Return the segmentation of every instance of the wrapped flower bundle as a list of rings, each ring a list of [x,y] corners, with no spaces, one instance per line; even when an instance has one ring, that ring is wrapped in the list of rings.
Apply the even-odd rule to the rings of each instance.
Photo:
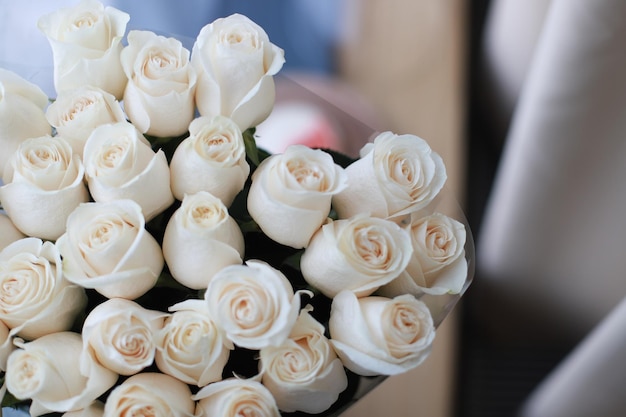
[[[39,18],[39,29],[48,37],[53,53],[56,96],[52,101],[36,86],[8,70],[0,69],[0,170],[2,174],[0,232],[0,368],[3,374],[4,406],[27,405],[32,417],[52,413],[97,416],[151,415],[156,416],[278,416],[282,413],[331,414],[341,412],[352,400],[363,378],[398,374],[417,367],[428,356],[438,324],[470,283],[471,240],[464,224],[435,209],[447,176],[442,159],[419,136],[378,133],[355,161],[335,151],[294,145],[272,156],[255,146],[255,127],[270,115],[275,101],[274,77],[284,64],[283,50],[271,43],[263,29],[242,14],[216,20],[202,28],[190,52],[177,40],[146,31],[125,31],[130,15],[92,0],[85,1]]]

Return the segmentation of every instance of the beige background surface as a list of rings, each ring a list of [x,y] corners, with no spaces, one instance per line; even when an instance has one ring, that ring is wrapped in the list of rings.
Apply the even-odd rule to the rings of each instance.
[[[397,133],[412,133],[426,139],[444,159],[448,172],[448,188],[462,202],[463,148],[464,55],[465,5],[464,0],[368,0],[351,4],[351,28],[339,52],[340,76],[376,106],[385,127]],[[455,354],[458,326],[458,307],[439,329],[431,356],[420,367],[406,374],[389,378],[358,403],[344,413],[344,417],[371,416],[412,416],[442,417],[452,415],[453,405]]]

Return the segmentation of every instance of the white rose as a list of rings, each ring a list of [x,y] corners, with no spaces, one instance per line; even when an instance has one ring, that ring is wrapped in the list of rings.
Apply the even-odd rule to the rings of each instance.
[[[357,374],[366,376],[379,375],[393,375],[405,372],[416,367],[423,362],[429,354],[435,334],[435,330],[430,312],[425,304],[411,295],[405,294],[392,299],[375,296],[358,298],[351,292],[345,291],[340,293],[333,299],[329,324],[332,345],[346,367]]]
[[[173,277],[180,283],[192,289],[206,289],[213,276],[224,267],[243,263],[244,252],[244,237],[237,223],[229,214],[227,209],[219,199],[206,192],[200,192],[184,197],[181,205],[170,218],[165,230],[162,247],[165,260]]]
[[[302,145],[292,145],[282,154],[270,156],[262,162],[252,176],[252,182],[247,200],[249,213],[265,234],[278,243],[298,249],[307,246],[312,236],[326,220],[330,212],[332,196],[345,188],[347,178],[342,168],[334,163],[332,157],[324,151],[312,149]]]
[[[189,52],[176,38],[166,38],[149,31],[132,30],[128,35],[128,45],[121,51],[121,62],[128,80],[124,94],[124,108],[131,122],[142,132],[153,136],[166,137],[178,136],[186,133],[195,113],[195,98],[196,74],[189,61]]]
[[[93,362],[88,373],[81,372],[77,359],[81,351],[81,337],[78,333],[66,332],[48,334],[29,343],[15,341],[19,348],[9,356],[6,377],[7,389],[18,399],[32,399],[29,415],[34,417],[51,412],[64,412],[78,410],[88,406],[117,382],[118,375]]]
[[[0,318],[11,330],[11,336],[18,335],[23,338],[32,339],[48,334],[70,329],[79,314],[86,307],[87,299],[84,289],[67,281],[63,276],[61,256],[54,244],[35,238],[24,238],[13,243],[0,252]]]
[[[173,155],[170,166],[171,174],[171,186],[173,194],[178,200],[182,200],[185,194],[193,194],[199,191],[206,191],[220,198],[228,208],[236,196],[243,188],[251,169],[246,160],[245,146],[241,130],[232,120],[222,116],[200,117],[193,120],[189,126],[190,136],[180,143]]]
[[[109,299],[95,307],[88,315],[82,328],[83,346],[80,358],[81,366],[86,366],[90,361],[94,360],[109,369],[121,375],[134,375],[153,363],[156,350],[155,335],[163,326],[165,313],[146,309],[133,301],[122,299]]]
[[[274,417],[280,417],[280,413],[275,401],[268,389],[259,382],[252,380],[233,379],[233,378],[211,384],[203,388],[193,397],[197,402],[195,415],[198,417],[209,417],[213,416],[228,417],[251,416]]]
[[[284,51],[271,43],[264,30],[245,16],[235,14],[228,17],[218,19],[202,28],[193,47],[191,60],[198,74],[198,82],[196,101],[200,114],[207,116],[223,115],[231,118],[238,124],[242,131],[257,125],[267,118],[273,107],[275,99],[275,87],[273,77],[284,65]]]
[[[0,250],[4,249],[7,246],[11,243],[15,241],[26,237],[13,223],[9,217],[3,212],[0,212]]]
[[[94,200],[106,202],[121,199],[130,199],[136,201],[141,207],[147,222],[170,206],[175,201],[170,189],[170,172],[165,155],[161,149],[155,153],[146,139],[132,124],[125,122],[106,125],[95,128],[85,144],[83,159],[88,186]]]
[[[7,161],[23,140],[29,138],[42,136],[51,134],[52,130],[45,116],[45,109],[48,104],[48,96],[37,86],[27,81],[13,72],[0,68],[0,127],[0,146],[2,150],[0,154],[0,176],[4,171]]]
[[[162,372],[170,375],[186,383],[201,387],[222,379],[222,372],[229,358],[230,350],[234,347],[227,340],[209,314],[206,303],[202,300],[188,300],[170,307],[172,314],[166,318],[164,326],[156,335],[156,354],[155,361],[157,366]]]
[[[159,244],[145,229],[145,222],[139,206],[131,200],[119,200],[108,203],[83,203],[68,217],[67,230],[56,242],[63,259],[63,271],[68,280],[86,288],[92,288],[108,298],[120,297],[130,299],[138,298],[154,286],[164,266],[164,260]]]
[[[461,291],[467,278],[468,266],[465,256],[464,246],[466,239],[466,230],[463,224],[441,213],[436,213],[423,217],[412,214],[410,228],[413,250],[413,256],[407,267],[406,271],[399,277],[379,290],[380,294],[389,297],[409,293],[417,296],[422,293],[439,295],[448,293],[457,294]]]
[[[27,235],[55,241],[64,232],[68,216],[79,204],[89,201],[89,194],[84,181],[84,167],[78,155],[74,153],[69,143],[59,136],[52,137],[48,136],[24,140],[6,166],[3,181],[5,185],[0,188],[0,198],[7,213],[17,228]]]
[[[347,218],[359,213],[367,213],[372,216],[385,218],[399,216],[424,208],[437,196],[446,180],[445,166],[440,156],[431,150],[427,142],[414,135],[397,135],[390,132],[384,132],[377,136],[372,144],[368,144],[363,148],[361,157],[346,168],[348,179],[348,187],[333,198],[333,205],[340,218]]]
[[[46,36],[52,49],[54,64],[54,84],[57,92],[86,85],[96,86],[114,95],[117,99],[121,99],[126,82],[120,61],[121,43],[130,15],[112,7],[104,7],[102,3],[95,0],[84,0],[72,7],[59,9],[40,18],[37,26]]]
[[[123,417],[140,416],[163,417],[193,417],[195,406],[190,389],[186,384],[168,375],[158,373],[148,372],[135,375],[127,379],[113,390],[107,399],[104,410],[104,417]]]
[[[104,412],[104,404],[100,401],[96,400],[86,407],[78,410],[72,411],[67,412],[62,415],[62,417],[102,417]]]
[[[261,261],[251,260],[244,265],[236,265],[225,267],[213,277],[205,294],[211,316],[234,344],[247,349],[260,349],[267,346],[281,344],[288,336],[298,316],[300,307],[300,296],[294,292],[290,282],[280,271]]]
[[[308,309],[303,309],[288,339],[279,346],[272,346],[261,349],[260,356],[262,367],[262,383],[267,387],[274,397],[280,410],[287,412],[301,411],[312,414],[320,413],[328,409],[338,398],[339,394],[347,388],[347,376],[344,368],[333,349],[329,341],[324,335],[324,326],[318,322],[310,315]]]
[[[411,240],[408,232],[390,220],[361,216],[348,219],[332,221],[324,225],[314,236],[302,256],[300,266],[303,277],[312,286],[331,299],[342,290],[354,291],[358,296],[370,295],[381,286],[390,282],[404,271],[410,259],[412,252]]]
[[[89,86],[83,86],[73,89],[60,92],[55,101],[49,105],[46,111],[46,117],[49,123],[56,129],[57,133],[69,142],[75,152],[82,158],[85,143],[94,128],[101,125],[125,121],[126,117],[120,104],[113,95],[97,87]]]

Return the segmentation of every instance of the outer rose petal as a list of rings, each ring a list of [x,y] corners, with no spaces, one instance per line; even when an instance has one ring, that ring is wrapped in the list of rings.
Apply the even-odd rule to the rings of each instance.
[[[0,212],[0,251],[13,242],[27,236],[17,229],[9,217],[4,213]]]
[[[45,117],[44,110],[48,103],[48,99],[45,93],[37,86],[27,81],[13,72],[0,68],[0,126],[0,145],[3,149],[0,153],[0,175],[2,175],[8,160],[17,149],[19,145],[24,139],[52,134],[52,130]]]

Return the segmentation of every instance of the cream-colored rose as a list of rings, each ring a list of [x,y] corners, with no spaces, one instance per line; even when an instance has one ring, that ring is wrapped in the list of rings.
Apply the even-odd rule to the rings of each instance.
[[[30,410],[30,415],[34,417],[52,412],[57,412],[61,413],[78,410],[88,406],[116,383],[118,375],[95,363],[90,364],[88,373],[82,373],[77,360],[80,354],[82,345],[80,334],[71,332],[60,332],[47,335],[26,343],[18,339],[15,343],[20,347],[9,356],[6,377],[6,384],[9,392],[19,399],[32,399]]]
[[[193,120],[195,109],[196,72],[189,62],[189,50],[183,47],[181,42],[174,38],[166,38],[149,31],[132,30],[127,36],[128,44],[121,52],[121,62],[128,80],[124,93],[124,108],[131,122],[142,132],[153,136],[164,137],[178,136],[187,132],[189,123]]]
[[[375,296],[358,298],[351,292],[345,291],[340,293],[333,299],[329,324],[331,342],[345,367],[358,374],[367,376],[378,375],[393,375],[405,372],[416,367],[423,362],[429,354],[435,334],[435,330],[430,312],[425,304],[411,295],[405,294],[392,299]]]
[[[190,136],[181,142],[175,151],[170,164],[171,176],[171,188],[174,195],[178,200],[182,200],[185,194],[193,194],[199,191],[206,191],[220,198],[228,208],[236,196],[243,188],[251,169],[246,160],[245,146],[241,130],[232,120],[222,116],[200,117],[193,120],[189,126]]]
[[[121,375],[134,375],[153,363],[156,350],[155,335],[163,326],[165,313],[146,309],[133,301],[116,298],[106,301],[96,306],[88,315],[83,325],[82,331],[83,345],[80,357],[81,368],[94,360],[109,369]]]
[[[275,401],[270,392],[259,382],[252,380],[236,379],[232,378],[211,384],[203,388],[193,397],[197,402],[195,415],[198,417],[209,417],[213,416],[228,417],[250,416],[275,417],[280,417],[280,413]]]
[[[186,384],[168,375],[151,372],[147,372],[130,377],[112,391],[106,402],[104,410],[104,417],[126,417],[139,416],[162,417],[193,417],[195,406],[190,389]]]
[[[206,289],[213,276],[224,267],[243,263],[244,252],[244,237],[237,223],[229,214],[227,209],[219,199],[207,192],[200,192],[184,197],[181,205],[170,218],[165,230],[162,247],[165,260],[173,277],[180,283],[192,289]]]
[[[45,116],[45,109],[48,104],[48,97],[39,87],[8,70],[0,68],[0,127],[0,146],[2,150],[0,154],[0,176],[4,171],[7,161],[17,149],[19,145],[24,139],[42,136],[51,134],[52,130]]]
[[[104,412],[104,403],[100,401],[96,400],[86,407],[78,410],[72,411],[67,412],[62,415],[62,417],[102,417]]]
[[[97,0],[83,0],[72,7],[58,9],[41,17],[37,24],[48,40],[52,49],[54,65],[54,82],[57,93],[86,85],[96,86],[114,95],[117,99],[121,99],[126,82],[120,61],[121,43],[130,15],[112,7],[105,7]]]
[[[413,253],[409,233],[393,222],[388,220],[360,215],[349,219],[332,221],[324,225],[314,236],[302,256],[300,266],[303,277],[311,285],[331,299],[342,290],[354,291],[358,296],[370,295],[381,286],[390,282],[404,271]]]
[[[411,216],[410,232],[413,246],[413,256],[407,267],[406,271],[396,279],[379,290],[380,294],[389,297],[409,293],[417,296],[423,293],[439,295],[448,293],[457,294],[461,291],[467,278],[468,266],[465,256],[464,246],[466,239],[466,230],[463,224],[441,213],[434,213],[424,217],[416,215]]]
[[[88,186],[94,200],[105,202],[121,199],[130,199],[136,201],[141,207],[147,222],[165,210],[175,201],[170,188],[170,172],[165,155],[161,149],[155,153],[146,139],[133,125],[127,122],[118,123],[100,126],[93,130],[85,145],[83,159]]]
[[[10,329],[0,320],[0,371],[6,371],[7,361],[8,357],[15,348],[13,341],[13,337],[10,336]],[[0,397],[4,398],[4,395],[0,395]]]
[[[89,194],[84,181],[84,167],[78,155],[74,153],[69,143],[59,136],[47,136],[24,140],[6,166],[3,178],[4,186],[0,187],[0,198],[7,213],[17,228],[27,235],[48,240],[55,240],[64,232],[68,216],[79,204],[89,201]]]
[[[347,218],[359,213],[366,213],[372,216],[385,218],[399,216],[424,208],[438,195],[446,180],[445,166],[440,156],[433,151],[426,141],[414,135],[399,135],[389,132],[385,132],[378,135],[372,143],[365,146],[361,152],[361,157],[346,168],[349,186],[333,198],[333,205],[340,218]]]
[[[171,307],[172,314],[166,318],[164,326],[156,335],[156,354],[155,361],[159,370],[174,377],[183,382],[201,387],[222,379],[222,373],[230,355],[230,351],[233,347],[210,316],[206,303],[202,300],[187,300]]]
[[[268,346],[281,344],[288,336],[298,316],[300,307],[300,296],[294,292],[290,282],[281,272],[264,262],[257,260],[248,260],[245,265],[234,265],[226,267],[216,274],[210,282],[205,294],[211,316],[224,331],[228,339],[240,347],[251,349],[259,349]]]
[[[281,154],[271,156],[263,161],[254,173],[247,201],[249,213],[265,234],[278,243],[298,249],[306,247],[314,233],[321,227],[328,217],[331,207],[331,197],[345,188],[347,179],[343,169],[335,163],[329,154],[320,150],[314,150],[302,145],[292,145]]]
[[[7,246],[11,243],[15,241],[26,237],[13,223],[9,217],[7,216],[5,212],[0,212],[0,250],[4,249]]]
[[[68,217],[67,230],[56,242],[63,259],[63,271],[68,280],[85,288],[91,288],[109,298],[119,297],[129,299],[138,298],[154,286],[164,266],[164,261],[160,246],[154,238],[145,228],[145,222],[139,206],[131,200],[119,200],[108,203],[83,203]]]
[[[265,31],[244,15],[234,14],[227,17],[218,19],[202,28],[193,47],[191,60],[198,74],[198,85],[196,95],[196,101],[200,114],[207,116],[224,115],[234,120],[243,131],[250,127],[257,125],[267,118],[273,107],[275,99],[275,88],[273,76],[279,72],[284,63],[284,51],[271,43]]]
[[[48,334],[70,329],[86,305],[87,299],[84,289],[67,281],[63,276],[61,256],[53,243],[34,238],[24,238],[13,243],[0,252],[0,318],[11,330],[11,336],[17,335],[26,339],[33,339]]]
[[[287,412],[301,411],[312,414],[318,414],[328,409],[338,398],[339,394],[347,388],[347,376],[344,368],[333,349],[329,341],[324,335],[324,326],[314,319],[309,313],[308,309],[303,309],[288,339],[279,346],[272,346],[261,349],[260,354],[262,369],[262,383],[267,387],[274,397],[280,410]]]
[[[59,93],[55,101],[49,105],[46,111],[46,117],[48,121],[64,139],[68,141],[76,154],[82,158],[85,142],[95,128],[101,125],[125,121],[126,117],[120,104],[113,95],[97,87],[89,86],[80,86],[80,87]]]

